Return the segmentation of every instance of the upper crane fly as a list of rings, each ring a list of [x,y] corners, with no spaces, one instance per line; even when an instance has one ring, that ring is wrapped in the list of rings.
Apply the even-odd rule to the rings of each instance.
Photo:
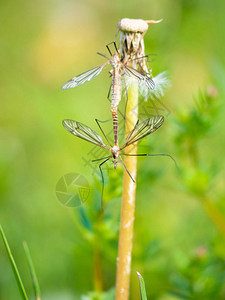
[[[150,78],[150,74],[146,74],[139,71],[127,65],[130,61],[128,61],[122,62],[120,54],[115,42],[111,43],[106,45],[106,46],[111,56],[110,60],[107,56],[103,55],[105,54],[97,53],[107,58],[108,60],[107,62],[83,73],[71,79],[64,84],[63,83],[62,89],[68,89],[76,87],[81,85],[99,75],[103,68],[107,65],[111,64],[112,68],[110,72],[112,77],[111,90],[111,111],[113,119],[114,135],[114,144],[118,146],[118,121],[117,108],[121,99],[122,91],[122,87],[121,78],[122,76],[125,82],[124,75],[132,78],[137,80],[138,82],[145,83],[146,88],[150,89],[154,89],[155,84],[152,78]],[[116,51],[114,55],[108,46],[113,43]]]

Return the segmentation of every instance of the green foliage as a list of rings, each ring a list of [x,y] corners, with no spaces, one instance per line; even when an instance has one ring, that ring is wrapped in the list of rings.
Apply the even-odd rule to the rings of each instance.
[[[179,146],[181,142],[182,143],[186,143],[189,148],[193,146],[193,144],[197,143],[202,138],[206,138],[216,121],[219,107],[216,87],[212,87],[209,91],[203,93],[199,91],[199,95],[195,99],[195,107],[185,114],[182,112],[178,115],[177,124],[180,128],[176,131],[177,133],[175,141]]]
[[[177,295],[182,299],[203,299],[207,300],[214,299],[222,300],[225,296],[224,292],[225,284],[224,260],[220,257],[215,255],[213,249],[208,249],[204,246],[199,246],[195,253],[189,261],[185,268],[180,268],[178,273],[174,274],[172,278],[173,289],[171,292],[172,294]]]
[[[86,295],[84,295],[80,298],[83,300],[114,300],[115,298],[115,289],[111,289],[108,291],[103,293],[91,292]]]
[[[205,161],[205,151],[203,150],[204,144],[199,144],[210,138],[210,134],[213,134],[214,128],[217,122],[218,114],[220,107],[218,99],[218,93],[216,87],[211,87],[209,91],[202,93],[201,91],[195,99],[195,106],[189,112],[183,113],[179,113],[177,119],[174,120],[177,126],[175,130],[176,134],[174,139],[181,158],[181,162],[180,165],[181,169],[180,173],[188,190],[200,198],[206,195],[210,187],[210,184],[219,171],[219,162],[216,157],[209,163]]]

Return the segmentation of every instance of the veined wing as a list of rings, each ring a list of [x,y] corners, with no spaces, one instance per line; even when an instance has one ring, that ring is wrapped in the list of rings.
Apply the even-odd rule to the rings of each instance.
[[[62,123],[65,129],[74,135],[82,139],[99,146],[105,149],[108,149],[108,147],[104,144],[102,139],[100,135],[95,132],[94,130],[87,126],[79,122],[69,119],[65,119]]]
[[[124,145],[120,150],[126,147],[127,146],[132,144],[143,138],[148,135],[152,133],[156,130],[162,125],[164,121],[164,117],[162,115],[159,115],[152,117],[140,123],[137,123],[133,129],[128,135],[127,137]]]
[[[61,88],[64,89],[68,89],[76,87],[83,84],[88,81],[92,80],[94,77],[98,76],[104,67],[108,62],[107,62],[102,65],[98,66],[83,73],[71,79],[64,84],[63,85]]]
[[[154,89],[155,85],[154,80],[149,77],[145,74],[134,69],[135,68],[128,67],[128,66],[124,64],[123,67],[124,72],[127,76],[132,77],[134,78],[140,82],[144,82],[149,89]]]

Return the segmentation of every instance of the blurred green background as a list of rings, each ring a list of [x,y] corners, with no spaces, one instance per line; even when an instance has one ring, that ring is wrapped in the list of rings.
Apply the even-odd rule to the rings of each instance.
[[[179,173],[168,158],[156,158],[140,159],[137,183],[137,201],[131,286],[131,299],[139,299],[139,290],[136,270],[143,274],[149,299],[165,300],[186,299],[225,299],[225,248],[224,162],[225,132],[224,127],[225,65],[225,34],[224,1],[195,0],[121,1],[32,1],[22,0],[17,2],[9,0],[0,2],[0,75],[1,118],[0,139],[0,220],[8,239],[26,288],[32,300],[32,286],[21,241],[26,240],[29,246],[40,283],[43,299],[77,299],[98,287],[94,274],[96,250],[101,259],[103,290],[107,291],[115,285],[115,276],[122,177],[122,165],[116,171],[110,166],[106,179],[105,198],[108,203],[105,218],[98,227],[98,216],[95,200],[100,198],[94,183],[99,185],[97,176],[93,178],[92,169],[84,164],[82,157],[87,157],[92,145],[75,138],[65,131],[60,122],[66,117],[85,123],[98,132],[94,118],[105,120],[110,118],[109,104],[106,98],[111,80],[105,70],[91,82],[72,90],[64,91],[60,89],[61,85],[70,78],[106,61],[95,52],[106,53],[105,45],[114,39],[118,21],[122,18],[163,19],[162,23],[150,26],[145,36],[146,53],[154,58],[150,65],[155,75],[167,69],[172,84],[162,100],[169,111],[165,110],[166,122],[158,132],[145,140],[140,148],[151,153],[169,153],[175,157],[180,168]],[[84,207],[70,208],[62,205],[55,196],[55,186],[60,177],[71,172],[80,173],[88,179],[92,188],[92,195]],[[0,239],[0,300],[14,300],[20,297],[4,246]],[[105,128],[110,128],[111,124],[106,123]],[[106,295],[104,299],[113,299]]]

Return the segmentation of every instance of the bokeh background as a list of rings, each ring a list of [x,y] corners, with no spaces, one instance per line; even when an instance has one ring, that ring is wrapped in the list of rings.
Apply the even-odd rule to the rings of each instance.
[[[224,1],[193,0],[87,1],[34,1],[22,0],[17,2],[10,0],[0,2],[0,75],[1,118],[0,139],[0,220],[6,234],[28,293],[32,299],[33,291],[22,243],[25,239],[29,245],[44,299],[81,299],[81,295],[98,298],[94,292],[102,288],[105,293],[104,299],[111,299],[115,282],[115,278],[119,217],[122,186],[122,165],[116,171],[110,166],[106,175],[105,199],[107,203],[106,216],[100,223],[98,217],[99,179],[90,166],[85,165],[83,158],[87,158],[92,145],[75,138],[64,130],[60,122],[66,117],[85,123],[97,131],[94,119],[106,120],[110,118],[109,104],[106,98],[110,83],[109,73],[105,70],[91,82],[72,90],[64,91],[60,89],[61,85],[70,78],[106,61],[95,52],[106,53],[105,45],[114,39],[117,23],[122,18],[163,19],[162,23],[150,26],[145,38],[146,53],[152,55],[150,64],[154,75],[167,70],[172,84],[161,101],[167,107],[160,111],[167,119],[159,131],[142,143],[140,149],[149,153],[169,153],[174,156],[180,168],[178,172],[170,160],[164,157],[140,159],[137,183],[137,202],[131,287],[131,299],[139,299],[139,289],[136,270],[143,274],[149,299],[165,300],[186,299],[225,299],[225,273],[224,258],[225,254],[224,155],[225,137],[224,120],[225,72],[225,34]],[[90,183],[92,194],[82,207],[70,208],[63,205],[56,199],[55,186],[60,177],[70,172],[81,173]],[[4,246],[0,240],[0,300],[14,300],[20,297]],[[102,271],[102,279],[96,275],[96,269]],[[111,124],[104,123],[105,128],[110,128]]]

